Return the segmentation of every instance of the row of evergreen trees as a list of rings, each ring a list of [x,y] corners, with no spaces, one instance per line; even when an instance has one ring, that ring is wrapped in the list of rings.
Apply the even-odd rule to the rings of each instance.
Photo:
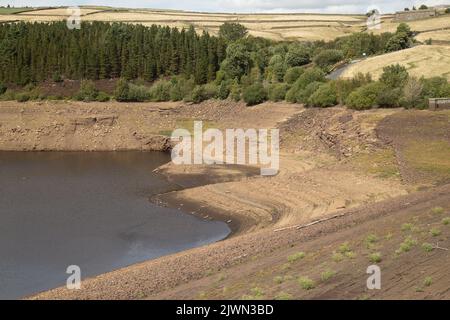
[[[193,28],[186,30],[157,26],[146,27],[141,25],[95,22],[82,24],[79,30],[69,30],[64,22],[55,22],[51,23],[17,23],[0,25],[0,82],[23,85],[32,82],[38,82],[48,79],[58,80],[62,78],[75,79],[100,79],[121,77],[128,79],[142,78],[148,81],[152,81],[162,76],[182,74],[189,78],[193,78],[197,84],[203,84],[213,80],[226,54],[226,40],[205,33],[198,35]]]

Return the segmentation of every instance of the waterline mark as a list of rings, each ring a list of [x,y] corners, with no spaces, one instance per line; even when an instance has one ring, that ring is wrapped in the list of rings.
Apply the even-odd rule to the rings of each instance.
[[[222,164],[257,165],[261,166],[260,173],[264,176],[272,176],[277,174],[279,170],[279,129],[229,129],[223,130],[210,128],[203,132],[203,121],[194,121],[193,135],[188,129],[177,129],[172,132],[171,139],[176,144],[172,150],[171,157],[173,163],[177,165]]]

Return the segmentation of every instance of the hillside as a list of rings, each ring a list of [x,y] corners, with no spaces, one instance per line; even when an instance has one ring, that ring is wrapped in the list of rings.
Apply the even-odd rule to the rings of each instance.
[[[423,76],[427,78],[437,76],[443,76],[450,80],[450,46],[430,45],[423,45],[408,49],[372,57],[368,58],[364,60],[350,65],[341,75],[342,78],[350,78],[359,72],[366,73],[370,73],[375,80],[379,77],[386,66],[398,63],[406,67],[410,75],[419,77]]]
[[[216,35],[220,25],[227,21],[239,22],[248,28],[251,35],[264,37],[276,40],[331,40],[337,37],[359,31],[365,27],[366,19],[364,15],[313,14],[237,14],[215,13],[200,13],[192,12],[143,9],[120,9],[96,7],[81,7],[82,21],[110,21],[149,25],[155,24],[173,27],[188,27],[192,25],[199,31],[204,30]],[[20,12],[10,11],[0,12],[0,21],[55,21],[65,19],[67,15],[66,8],[47,8],[43,9]]]
[[[238,22],[244,25],[249,29],[249,33],[254,36],[259,36],[275,40],[331,40],[355,32],[366,31],[366,15],[292,13],[256,14],[206,13],[171,10],[139,9],[133,9],[91,6],[81,6],[81,19],[85,21],[99,21],[122,22],[146,25],[154,24],[180,28],[194,26],[198,32],[207,31],[215,35],[218,31],[220,25],[227,21]],[[32,22],[55,21],[66,19],[68,15],[67,8],[63,7],[56,8],[0,8],[0,22],[19,21],[28,21]],[[450,15],[446,14],[433,18],[412,21],[408,22],[413,30],[419,32],[417,39],[421,41],[432,39],[440,44],[450,41],[447,31],[450,27]],[[378,34],[385,32],[395,32],[399,22],[395,21],[393,14],[386,14],[381,17],[381,28],[370,31]]]

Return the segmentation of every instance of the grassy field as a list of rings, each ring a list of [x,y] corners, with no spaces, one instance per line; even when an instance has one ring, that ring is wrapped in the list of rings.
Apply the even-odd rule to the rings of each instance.
[[[227,21],[239,22],[247,27],[251,35],[264,37],[276,40],[331,40],[337,37],[363,30],[367,18],[363,15],[314,14],[242,14],[208,13],[190,12],[166,10],[138,9],[118,9],[103,7],[82,7],[81,12],[83,21],[112,21],[143,24],[148,25],[156,24],[179,28],[193,26],[200,32],[207,31],[217,35],[220,25]],[[39,10],[23,12],[19,11],[5,11],[0,17],[0,21],[52,21],[65,19],[68,14],[65,8],[49,8]]]
[[[251,35],[264,37],[276,40],[331,40],[355,32],[364,31],[366,27],[366,15],[316,14],[307,13],[271,14],[241,14],[219,13],[207,13],[166,10],[142,9],[120,9],[108,7],[85,6],[80,9],[84,21],[114,21],[149,25],[156,24],[179,28],[193,26],[200,32],[207,31],[213,34],[217,34],[220,25],[227,21],[239,22],[247,27]],[[28,8],[0,8],[0,21],[52,21],[65,19],[68,14],[65,7],[56,8],[40,8],[35,10]],[[421,41],[431,38],[437,41],[449,41],[449,32],[444,29],[450,27],[450,14],[434,18],[408,22],[413,30],[421,32],[417,38]],[[372,31],[378,33],[395,31],[398,23],[394,21],[392,15],[385,15],[382,19],[382,29]]]
[[[340,77],[345,78],[350,78],[360,72],[365,73],[370,72],[375,79],[381,75],[383,67],[393,64],[399,63],[407,68],[411,75],[420,77],[421,76],[427,77],[440,76],[444,76],[450,79],[450,47],[448,46],[431,45],[427,46],[423,45],[408,49],[391,53],[373,57],[367,59],[349,66]]]

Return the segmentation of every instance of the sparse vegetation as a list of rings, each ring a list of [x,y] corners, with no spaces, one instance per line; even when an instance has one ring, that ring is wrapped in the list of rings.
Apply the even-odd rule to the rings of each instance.
[[[300,252],[293,254],[289,256],[288,257],[288,261],[291,263],[295,262],[302,259],[306,256],[304,252]]]
[[[423,282],[423,285],[426,287],[428,287],[432,285],[433,281],[432,277],[426,277]]]
[[[417,240],[414,239],[410,236],[408,236],[400,245],[399,249],[396,250],[397,255],[398,254],[408,252],[411,250],[413,246],[417,245]]]
[[[369,259],[371,263],[378,263],[382,261],[382,257],[381,253],[377,252],[376,253],[372,253],[369,255]]]
[[[425,252],[432,252],[434,249],[433,245],[429,243],[424,243],[423,242],[422,247]]]
[[[405,232],[408,231],[412,231],[414,227],[415,226],[411,223],[404,223],[403,225],[402,223],[401,230]]]
[[[292,298],[293,298],[291,294],[285,292],[281,292],[279,293],[275,296],[275,300],[292,300]]]
[[[444,213],[444,209],[441,207],[436,207],[432,208],[431,212],[434,214],[439,215]]]
[[[307,277],[300,277],[298,280],[298,282],[301,288],[305,290],[311,290],[315,288],[315,282],[309,278]]]
[[[335,276],[336,274],[336,272],[332,270],[328,269],[326,270],[325,271],[321,273],[321,279],[324,283],[325,282],[329,280]]]
[[[430,230],[430,234],[434,237],[440,236],[442,232],[437,228],[433,228]]]

